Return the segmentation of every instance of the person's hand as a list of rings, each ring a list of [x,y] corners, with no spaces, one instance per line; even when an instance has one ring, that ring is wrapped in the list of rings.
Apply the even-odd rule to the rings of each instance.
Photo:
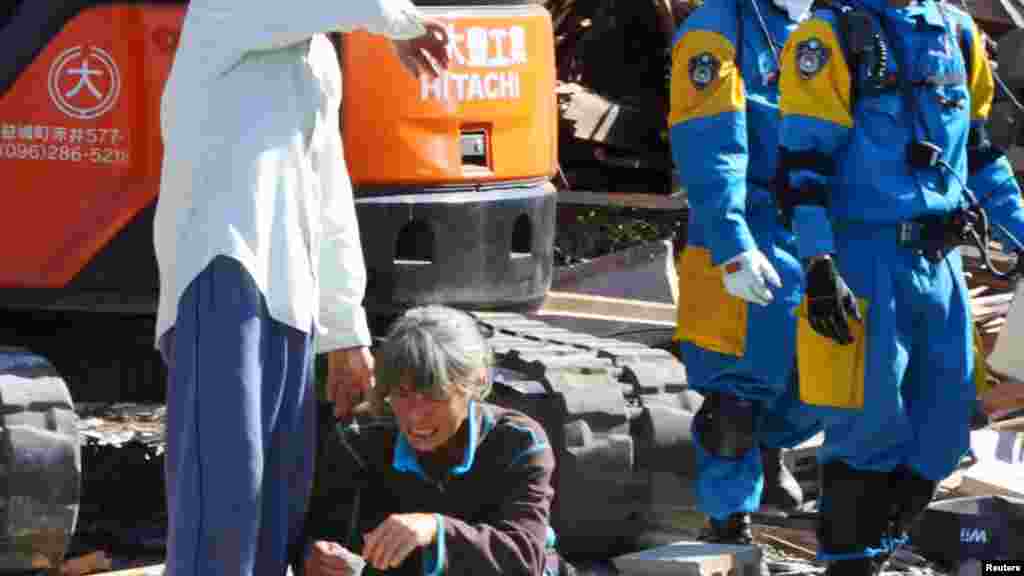
[[[831,256],[813,258],[807,268],[806,278],[808,305],[808,319],[811,326],[818,334],[830,338],[843,345],[852,344],[853,338],[850,332],[848,321],[851,316],[858,321],[863,321],[855,296],[840,275]]]
[[[448,44],[449,40],[447,29],[443,23],[432,19],[425,19],[423,23],[426,30],[425,35],[409,40],[393,40],[392,44],[401,63],[414,78],[419,78],[422,74],[426,74],[432,78],[438,77],[443,69],[447,69],[449,62]]]
[[[358,570],[360,564],[365,565],[364,561],[358,556],[349,551],[336,542],[324,541],[317,541],[313,545],[310,553],[304,561],[304,576],[353,576]]]
[[[781,280],[777,272],[764,254],[756,248],[739,254],[723,264],[724,275],[723,279],[726,291],[736,297],[761,305],[767,305],[774,299],[768,283],[779,289],[782,285]]]
[[[386,570],[398,567],[415,549],[432,544],[437,536],[437,522],[432,514],[413,513],[409,514],[392,514],[377,527],[364,536],[363,556],[370,565],[379,570]]]
[[[374,371],[374,358],[367,347],[354,347],[328,352],[327,357],[326,392],[327,401],[334,404],[335,418],[348,418],[352,409],[375,384]]]

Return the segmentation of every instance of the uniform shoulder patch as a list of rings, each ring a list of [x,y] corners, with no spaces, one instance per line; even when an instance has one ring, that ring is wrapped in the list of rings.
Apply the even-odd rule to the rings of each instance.
[[[698,90],[702,90],[716,80],[719,74],[721,63],[711,52],[703,52],[690,59],[688,66],[690,79],[693,84]]]
[[[818,37],[812,37],[797,44],[795,54],[797,69],[800,76],[805,80],[811,79],[823,69],[828,61],[830,54],[829,48]]]

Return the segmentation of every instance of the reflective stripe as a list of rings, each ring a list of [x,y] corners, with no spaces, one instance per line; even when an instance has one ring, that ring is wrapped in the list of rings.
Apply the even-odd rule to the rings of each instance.
[[[988,119],[995,92],[995,85],[989,59],[983,44],[983,37],[972,19],[968,40],[970,45],[970,63],[965,63],[970,65],[968,84],[971,96],[971,120],[977,120]]]
[[[711,265],[711,255],[709,249],[689,244],[680,254],[677,261],[677,273],[680,283],[686,287],[679,295],[677,311],[677,327],[675,339],[694,343],[702,348],[723,354],[740,357],[744,355],[746,347],[747,319],[747,306],[746,302],[725,292],[722,268]]]
[[[797,349],[799,388],[799,399],[808,405],[853,409],[864,408],[864,388],[866,346],[867,300],[857,299],[864,322],[849,319],[848,324],[854,342],[845,346],[815,332],[808,320],[807,298],[797,309],[798,322]]]
[[[730,41],[722,34],[704,30],[694,30],[686,33],[674,47],[672,58],[671,107],[669,122],[671,126],[697,118],[707,118],[726,112],[744,111],[746,104],[741,75],[735,63],[736,50]],[[703,54],[709,54],[717,60],[718,66],[716,75],[706,87],[698,89],[691,78],[691,61]]]
[[[818,119],[849,128],[854,124],[850,110],[851,100],[851,76],[841,45],[831,25],[824,20],[816,19],[806,22],[790,37],[783,52],[780,82],[780,110],[783,116],[796,115]],[[821,70],[807,79],[800,76],[797,58],[797,47],[800,43],[816,37],[829,53],[827,61]]]

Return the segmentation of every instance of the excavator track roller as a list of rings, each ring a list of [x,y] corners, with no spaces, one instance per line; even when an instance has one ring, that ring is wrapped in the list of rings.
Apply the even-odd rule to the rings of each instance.
[[[23,349],[0,348],[0,573],[19,573],[59,565],[74,533],[78,512],[82,471],[78,421],[67,386],[51,364],[43,358]]]

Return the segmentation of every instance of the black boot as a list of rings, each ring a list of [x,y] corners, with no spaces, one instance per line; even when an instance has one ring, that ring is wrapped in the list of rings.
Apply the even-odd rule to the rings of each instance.
[[[820,508],[817,533],[820,549],[826,556],[828,563],[826,576],[875,576],[880,566],[877,558],[855,557],[869,549],[883,549],[889,535],[890,513],[889,499],[885,497],[888,491],[889,473],[856,470],[839,461],[825,463],[820,467],[821,491]],[[851,554],[853,558],[841,558]],[[827,557],[840,557],[833,560]]]
[[[761,446],[760,450],[763,470],[764,486],[761,502],[761,507],[788,512],[798,509],[803,503],[803,491],[796,479],[782,461],[781,449]]]
[[[737,513],[731,515],[724,520],[719,520],[709,517],[707,524],[699,539],[704,542],[740,545],[753,545],[753,538],[750,526],[750,514]]]
[[[742,545],[757,546],[754,542],[751,527],[750,514],[736,513],[720,521],[710,517],[706,526],[699,538],[703,542],[732,545]],[[761,559],[759,567],[759,576],[770,576],[770,571],[763,549],[761,549]]]
[[[891,490],[890,520],[892,536],[896,538],[905,537],[914,523],[932,500],[939,483],[925,478],[906,466],[899,466],[893,471],[889,473]]]

